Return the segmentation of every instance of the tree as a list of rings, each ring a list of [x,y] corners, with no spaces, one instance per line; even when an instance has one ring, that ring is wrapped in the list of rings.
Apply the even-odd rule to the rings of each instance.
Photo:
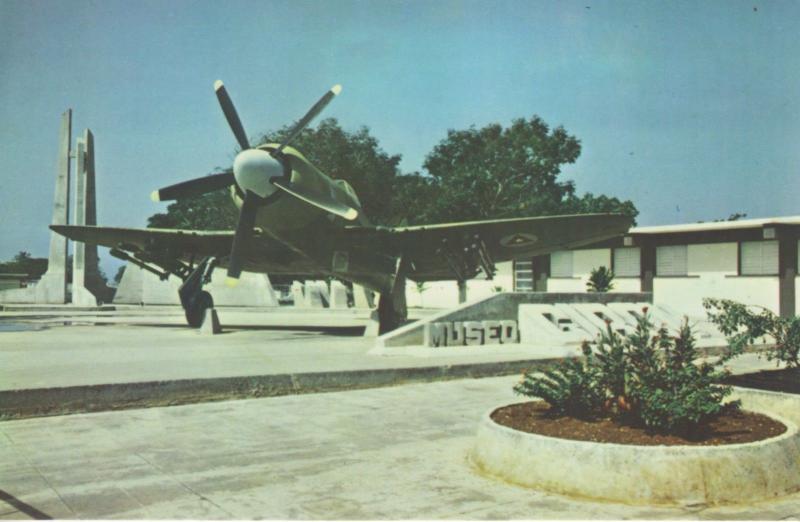
[[[30,278],[35,279],[39,278],[47,271],[48,262],[48,258],[34,258],[28,251],[20,251],[9,261],[0,264],[0,272],[11,273],[16,273],[27,274]]]
[[[229,230],[235,228],[238,218],[238,210],[233,202],[229,191],[225,189],[190,198],[179,200],[169,205],[166,213],[158,213],[148,217],[148,228],[154,228],[201,230]]]
[[[450,130],[446,138],[440,142],[426,158],[424,166],[438,187],[438,204],[434,214],[441,221],[450,221],[574,213],[618,211],[635,217],[638,212],[632,202],[588,194],[582,197],[576,196],[573,181],[558,181],[562,165],[575,163],[581,152],[580,142],[561,127],[552,129],[537,115],[527,120],[521,118],[513,120],[511,127],[505,128],[498,124],[490,124],[480,129]]]
[[[123,276],[127,265],[123,265],[118,268],[118,269],[114,277],[114,280],[117,285],[121,282]]]
[[[613,280],[615,276],[613,271],[604,266],[592,269],[586,285],[588,292],[600,293],[604,293],[608,292],[614,288]]]

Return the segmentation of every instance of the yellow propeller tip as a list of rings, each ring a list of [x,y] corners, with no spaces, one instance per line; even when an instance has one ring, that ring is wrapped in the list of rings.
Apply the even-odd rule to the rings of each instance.
[[[226,286],[233,288],[233,287],[237,286],[239,282],[239,278],[227,277],[226,280]]]
[[[154,202],[158,202],[162,201],[160,199],[159,191],[157,190],[155,190],[151,192],[150,199]]]
[[[331,89],[331,93],[332,91],[334,95],[337,95],[341,93],[342,87],[340,84],[335,84]]]
[[[224,86],[223,82],[220,80],[216,80],[214,83],[214,90],[217,91]]]
[[[351,208],[349,208],[345,213],[343,216],[346,219],[351,221],[357,218],[358,214],[358,210]]]

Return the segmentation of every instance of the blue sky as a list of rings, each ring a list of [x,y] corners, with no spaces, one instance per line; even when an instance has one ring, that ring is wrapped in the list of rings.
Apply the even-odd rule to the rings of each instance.
[[[366,124],[387,152],[402,155],[404,172],[420,170],[426,154],[451,130],[539,114],[552,126],[562,125],[583,142],[579,162],[564,169],[564,179],[575,179],[579,194],[588,191],[632,199],[640,211],[640,225],[684,223],[721,218],[738,211],[758,218],[800,214],[797,198],[800,186],[800,1],[623,2],[489,1],[114,1],[0,1],[0,157],[2,161],[2,201],[0,205],[0,261],[26,249],[39,257],[47,255],[60,115],[68,106],[74,109],[74,134],[90,127],[95,134],[99,224],[144,227],[148,216],[167,207],[148,200],[151,190],[231,164],[235,143],[213,95],[213,81],[223,79],[251,136],[296,120],[331,84],[342,83],[344,92],[325,111],[351,130]],[[106,271],[115,267],[103,253]]]

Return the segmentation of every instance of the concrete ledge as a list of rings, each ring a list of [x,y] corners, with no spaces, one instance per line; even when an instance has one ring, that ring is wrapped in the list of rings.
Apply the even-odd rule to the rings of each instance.
[[[587,303],[625,303],[652,302],[652,293],[629,293],[617,292],[601,293],[513,292],[504,292],[460,305],[456,308],[447,310],[406,325],[376,338],[376,348],[384,348],[402,346],[421,346],[424,342],[424,327],[426,323],[435,322],[498,320],[517,320],[519,304]]]
[[[481,421],[471,459],[482,471],[512,483],[555,493],[632,504],[696,505],[746,503],[786,495],[800,490],[800,435],[796,423],[774,412],[785,407],[800,413],[800,397],[775,394],[774,401],[762,393],[737,388],[737,396],[742,399],[744,407],[766,414],[787,425],[787,433],[759,442],[708,447],[698,446],[639,446],[569,440],[521,432],[495,423],[488,412]]]
[[[547,367],[558,360],[553,358],[484,363],[332,372],[318,372],[160,381],[13,390],[0,391],[0,420],[150,407],[156,407],[214,401],[349,390],[391,386],[409,383],[429,382],[454,379],[504,376]]]

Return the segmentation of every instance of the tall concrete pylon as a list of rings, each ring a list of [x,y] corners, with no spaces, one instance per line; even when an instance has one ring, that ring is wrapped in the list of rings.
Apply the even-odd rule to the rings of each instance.
[[[62,304],[66,303],[67,279],[66,267],[67,255],[67,238],[51,231],[51,238],[47,270],[35,287],[35,303]],[[58,164],[56,179],[52,223],[56,225],[67,225],[69,221],[70,154],[71,146],[72,109],[68,109],[62,116],[62,120],[59,138]]]
[[[94,138],[90,130],[86,129],[83,137],[76,140],[76,159],[75,224],[81,226],[87,225],[92,226],[97,225],[94,144]],[[107,294],[106,285],[100,276],[98,254],[96,245],[79,242],[74,242],[73,263],[72,298],[72,304],[83,306],[96,306],[99,299],[105,299]]]

